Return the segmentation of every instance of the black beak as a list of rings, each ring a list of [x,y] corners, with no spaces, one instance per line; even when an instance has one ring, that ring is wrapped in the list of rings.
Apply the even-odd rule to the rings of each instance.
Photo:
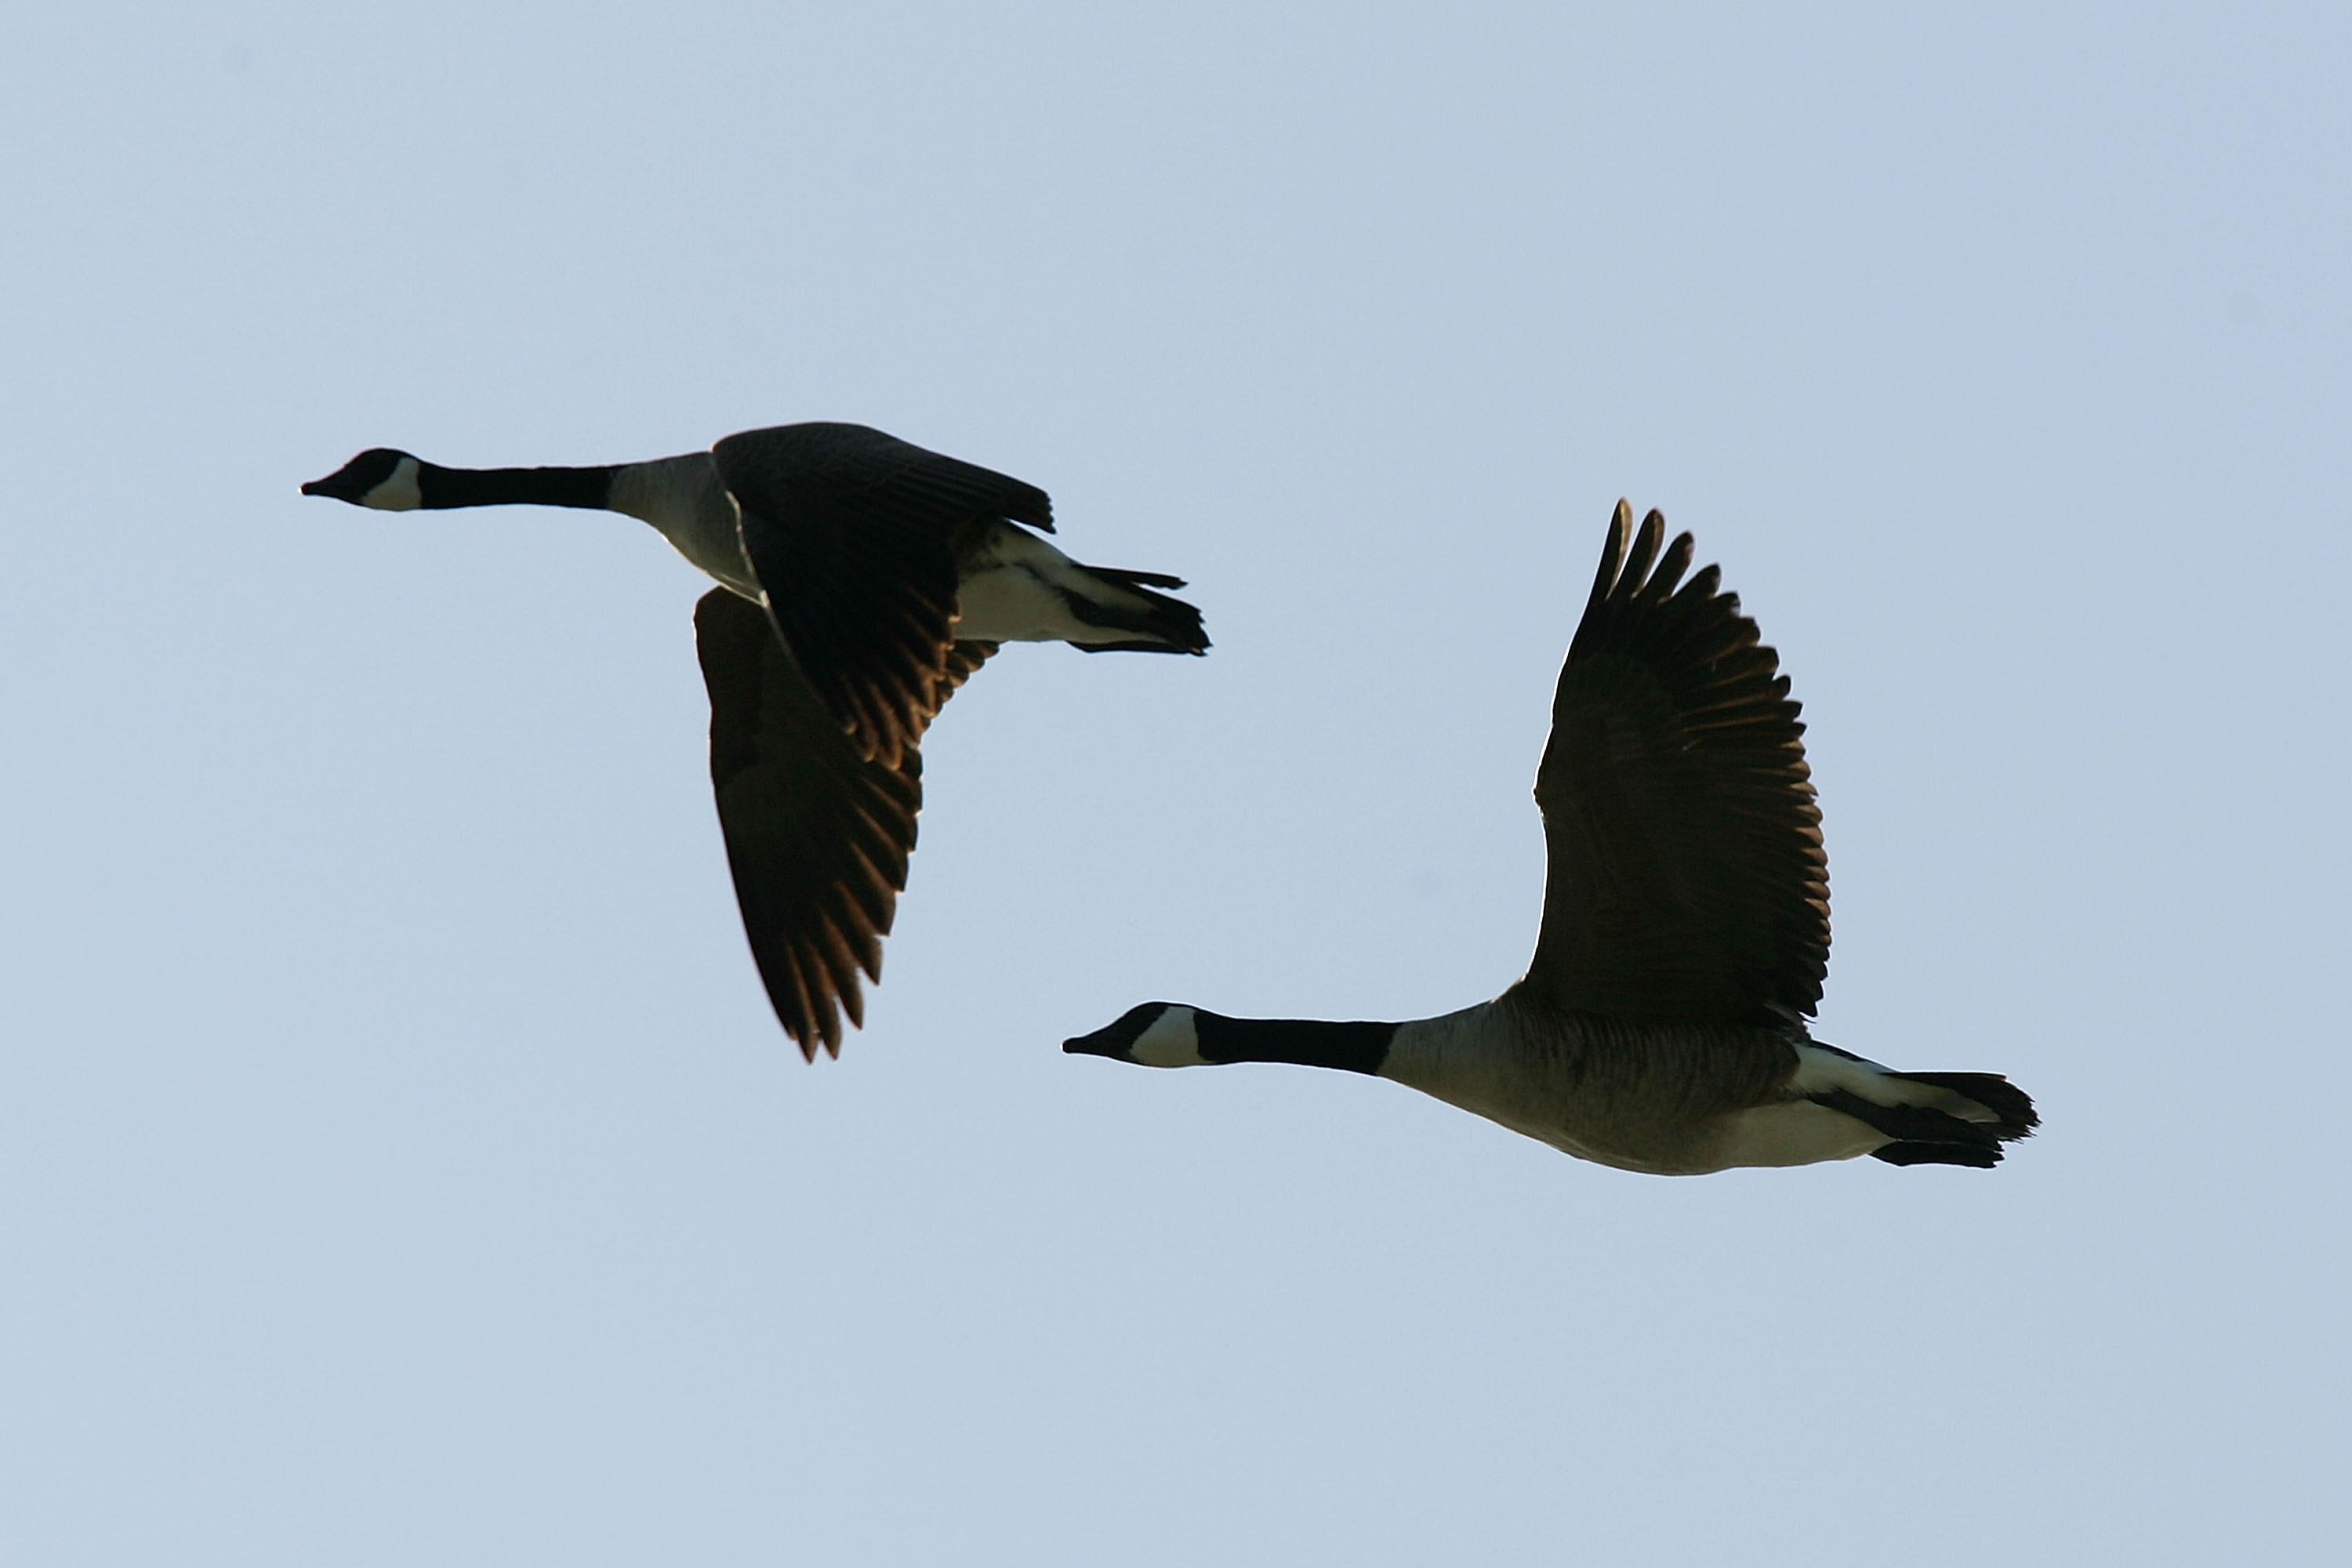
[[[1104,1030],[1088,1035],[1066,1039],[1062,1046],[1064,1052],[1069,1054],[1089,1054],[1108,1057],[1124,1056],[1125,1043],[1106,1038],[1111,1031]]]
[[[1065,1053],[1093,1055],[1123,1061],[1132,1061],[1131,1047],[1146,1026],[1164,1011],[1164,1005],[1154,1004],[1134,1009],[1103,1028],[1065,1041],[1063,1047]]]

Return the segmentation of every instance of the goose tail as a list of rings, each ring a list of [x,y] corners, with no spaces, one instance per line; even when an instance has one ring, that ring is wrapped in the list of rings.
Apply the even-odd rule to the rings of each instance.
[[[1799,1092],[1813,1102],[1847,1115],[1885,1136],[1888,1142],[1868,1152],[1880,1161],[1897,1165],[1933,1163],[1990,1168],[2001,1162],[2005,1144],[2030,1136],[2041,1121],[2029,1095],[2000,1074],[1978,1072],[1898,1072],[1815,1041],[1800,1047]]]
[[[1063,584],[1073,614],[1092,630],[1105,634],[1103,639],[1070,640],[1086,652],[1138,651],[1201,655],[1211,647],[1199,609],[1160,590],[1183,587],[1185,580],[1162,574],[1074,563],[1076,580]]]

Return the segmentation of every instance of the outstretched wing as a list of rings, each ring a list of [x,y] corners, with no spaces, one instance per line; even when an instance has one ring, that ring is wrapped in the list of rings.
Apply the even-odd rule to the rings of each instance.
[[[921,800],[919,752],[909,743],[892,765],[863,758],[786,652],[764,611],[727,589],[717,589],[699,601],[696,614],[698,655],[711,702],[711,772],[720,825],[747,937],[778,1019],[811,1060],[819,1047],[837,1056],[845,1012],[851,1025],[863,1024],[859,975],[878,980],[882,939],[890,931],[898,895],[905,886]],[[950,689],[993,651],[992,644],[952,644],[943,661]]]
[[[1014,479],[925,450],[878,431],[854,425],[811,423],[742,433],[724,438],[712,448],[719,475],[739,506],[745,550],[768,597],[770,613],[802,671],[862,755],[892,766],[910,749],[955,684],[948,668],[958,589],[957,540],[961,531],[982,520],[1003,518],[1052,531],[1050,502],[1045,492]]]
[[[1557,687],[1551,733],[1534,792],[1545,820],[1549,866],[1541,934],[1525,985],[1561,1007],[1643,1022],[1783,1021],[1815,1011],[1825,973],[1829,938],[1826,863],[1798,713],[1775,655],[1710,565],[1682,584],[1694,554],[1687,532],[1660,552],[1664,520],[1653,510],[1635,531],[1629,507],[1620,501],[1594,587]]]

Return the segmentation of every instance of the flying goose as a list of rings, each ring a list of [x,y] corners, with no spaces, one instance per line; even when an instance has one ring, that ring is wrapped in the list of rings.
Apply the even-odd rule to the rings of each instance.
[[[1527,975],[1495,1000],[1437,1017],[1400,1023],[1242,1019],[1181,1004],[1148,1003],[1063,1048],[1159,1068],[1266,1060],[1388,1077],[1584,1159],[1633,1171],[1674,1175],[1852,1158],[1990,1167],[2039,1121],[2028,1095],[1994,1073],[1896,1072],[1808,1036],[1827,967],[1828,893],[1819,816],[1787,679],[1712,564],[1683,582],[1695,551],[1688,532],[1661,552],[1663,515],[1652,510],[1637,531],[1622,500],[1556,690],[1552,731],[1534,787],[1547,833],[1548,882],[1538,944]]]
[[[719,816],[747,937],[776,1015],[806,1058],[839,1052],[843,1016],[863,1026],[859,972],[878,981],[881,948],[905,881],[921,801],[919,738],[953,690],[1005,641],[1066,641],[1085,649],[1201,654],[1210,646],[1197,609],[1160,591],[1184,585],[1170,575],[1077,564],[1038,535],[1054,530],[1044,490],[856,425],[810,422],[732,435],[703,452],[616,466],[473,469],[442,467],[390,448],[369,449],[301,491],[387,511],[523,503],[613,510],[649,522],[690,563],[719,584],[696,607],[698,654],[711,705],[710,761]]]

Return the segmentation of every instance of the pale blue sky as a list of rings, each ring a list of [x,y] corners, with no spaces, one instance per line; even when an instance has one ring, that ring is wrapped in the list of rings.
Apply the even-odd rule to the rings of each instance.
[[[0,422],[15,520],[0,596],[0,1558],[16,1564],[1221,1563],[2323,1563],[2346,1535],[2347,632],[2352,384],[2352,21],[2331,6],[1733,7],[316,6],[33,8],[0,35]],[[1060,1055],[1057,1042],[1153,996],[1274,1016],[1415,1016],[1495,994],[1532,944],[1543,865],[1529,787],[1558,665],[1618,496],[1693,530],[1780,648],[1808,710],[1836,904],[1823,1037],[1902,1067],[2007,1070],[2040,1100],[2047,1128],[1996,1173],[1860,1163],[1668,1182],[1591,1167],[1391,1085],[1281,1068],[1156,1075]],[[368,444],[469,464],[614,461],[814,417],[861,420],[1049,488],[1074,555],[1190,576],[1218,647],[1201,662],[1012,649],[958,698],[926,746],[930,806],[883,985],[841,1063],[805,1068],[773,1023],[741,942],[708,793],[689,569],[629,521],[555,511],[375,517],[295,494]]]

